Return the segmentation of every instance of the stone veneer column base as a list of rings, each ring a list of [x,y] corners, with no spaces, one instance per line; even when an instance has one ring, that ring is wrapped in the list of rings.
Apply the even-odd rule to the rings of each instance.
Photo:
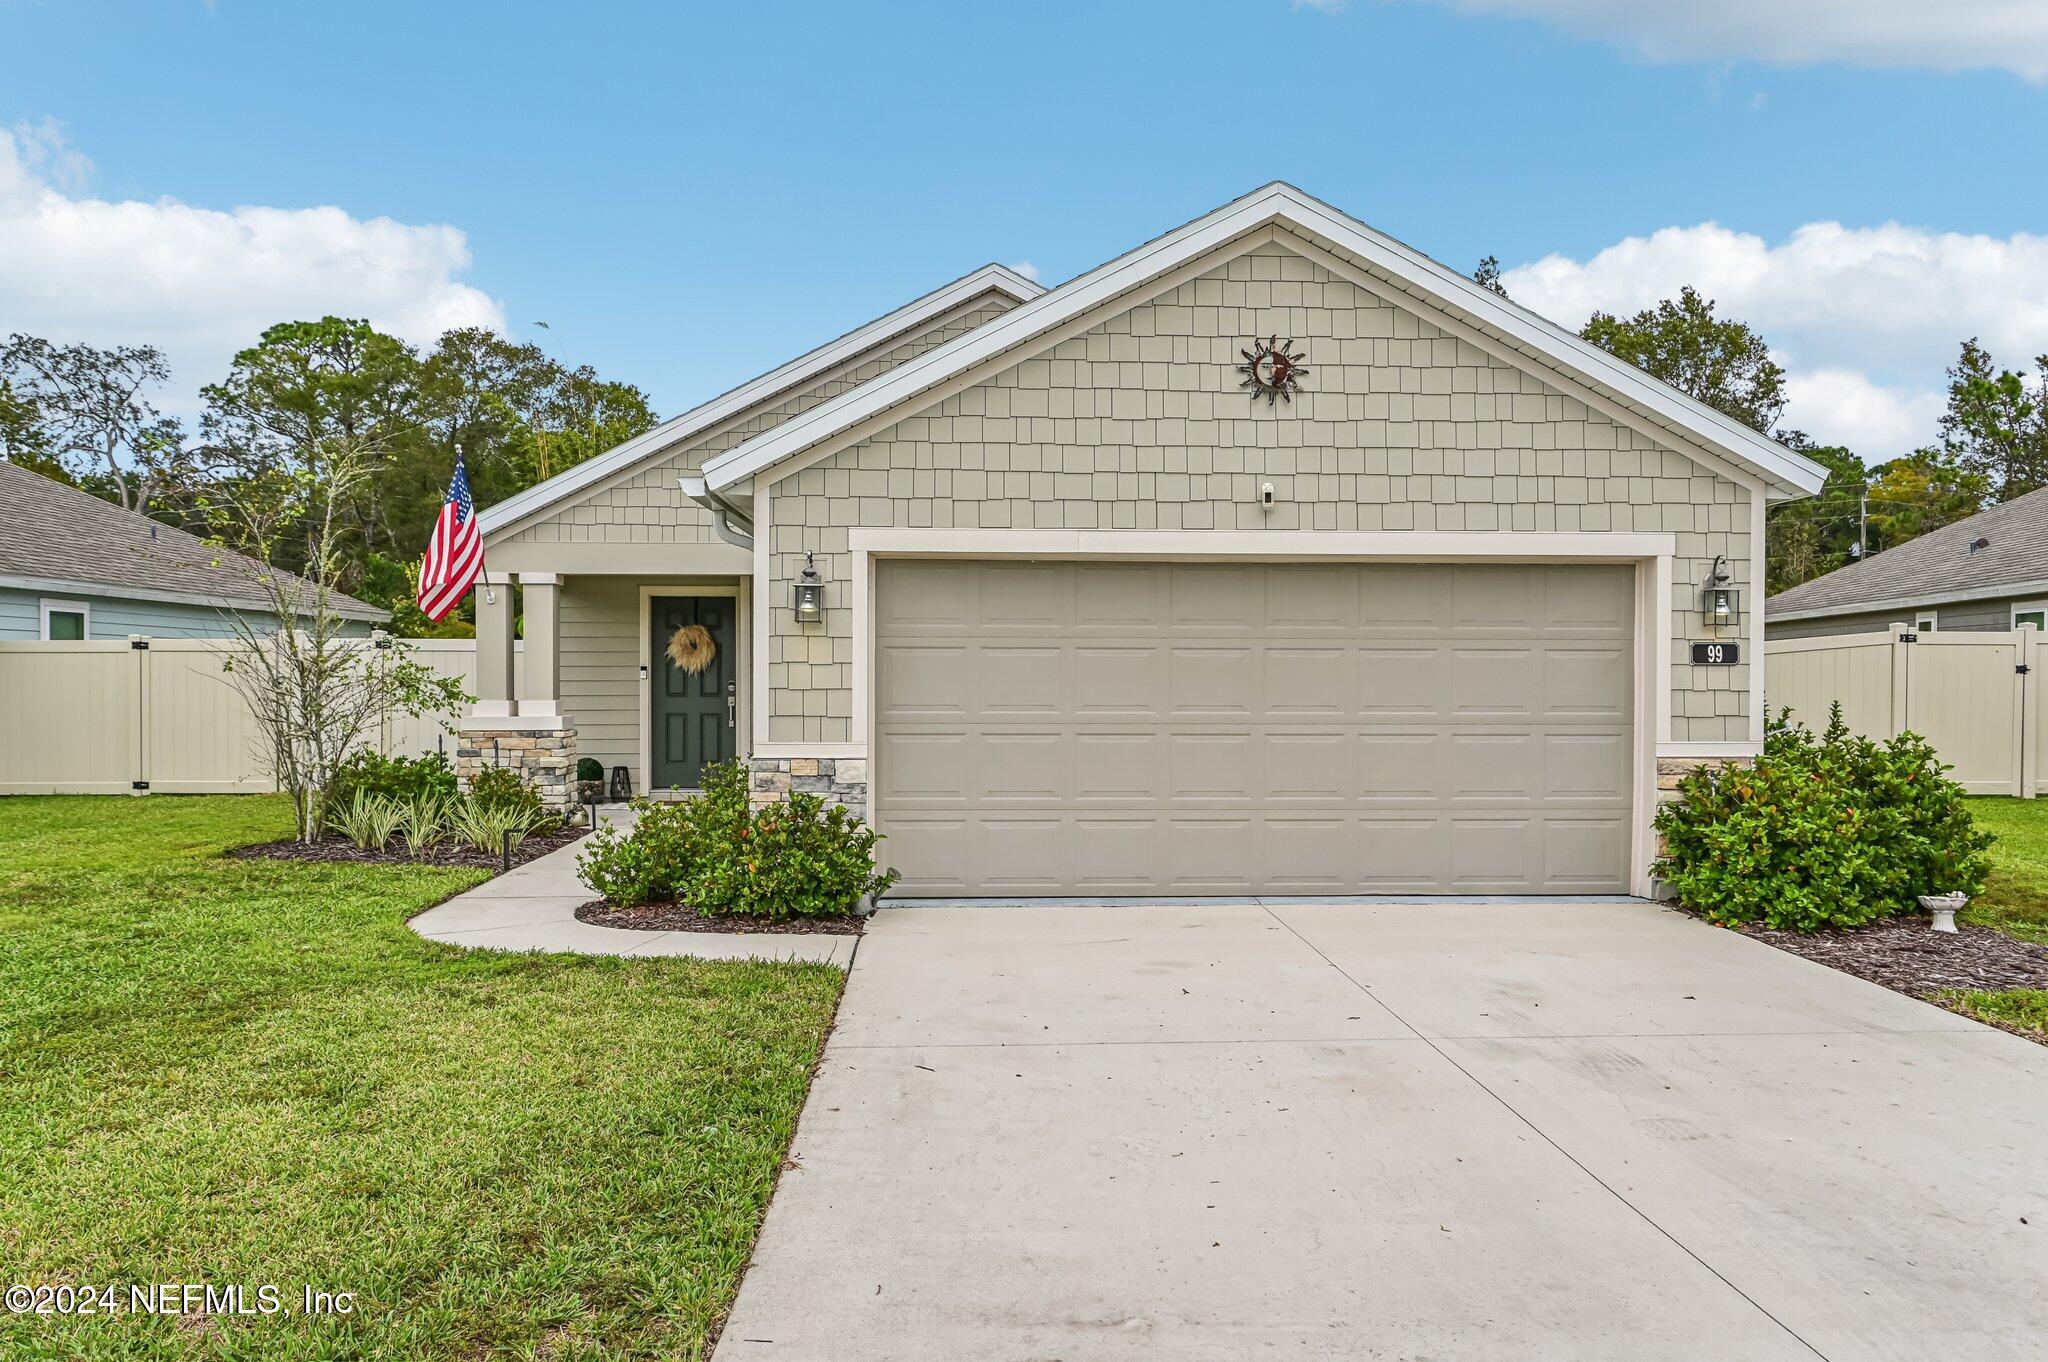
[[[1666,802],[1677,792],[1681,779],[1700,769],[1711,768],[1722,769],[1751,766],[1756,759],[1751,756],[1730,757],[1659,757],[1656,761],[1657,787],[1660,802]]]
[[[566,717],[559,727],[519,726],[516,719],[478,717],[466,721],[459,729],[455,768],[459,787],[466,791],[477,772],[496,765],[515,769],[536,790],[544,806],[563,813],[574,808],[574,772],[577,760],[577,729]]]
[[[757,808],[785,799],[793,790],[818,794],[829,805],[845,806],[865,820],[868,816],[868,764],[865,758],[779,758],[751,757],[750,806]]]

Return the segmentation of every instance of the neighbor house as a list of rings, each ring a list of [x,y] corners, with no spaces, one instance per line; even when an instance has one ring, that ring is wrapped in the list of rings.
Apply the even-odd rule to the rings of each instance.
[[[1765,603],[1768,638],[1798,638],[1883,631],[1895,622],[1920,631],[2005,631],[2026,624],[2048,629],[2048,488],[2024,495],[1774,595]]]
[[[479,701],[464,723],[464,768],[506,756],[555,772],[581,754],[628,770],[637,787],[694,787],[706,762],[742,758],[761,798],[806,788],[857,808],[880,829],[902,894],[959,896],[1647,892],[1656,792],[1688,763],[1746,760],[1762,743],[1761,621],[1736,598],[1762,581],[1765,504],[1818,490],[1824,470],[1558,327],[1290,186],[1273,184],[1048,291],[998,265],[982,269],[483,513],[490,565],[521,583],[525,676],[512,688],[513,592],[478,601]]]
[[[133,635],[174,638],[229,637],[236,613],[266,624],[273,619],[262,583],[269,570],[257,562],[17,465],[0,460],[0,640],[118,641]],[[344,619],[344,633],[368,634],[389,612],[336,592],[330,599],[332,609]]]

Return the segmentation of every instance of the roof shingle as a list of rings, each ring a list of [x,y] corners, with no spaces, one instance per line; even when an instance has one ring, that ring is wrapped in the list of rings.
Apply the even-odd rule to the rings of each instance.
[[[142,598],[193,600],[225,607],[264,608],[270,604],[259,579],[275,571],[244,555],[214,546],[182,530],[155,521],[11,463],[0,460],[0,577],[83,583],[118,589]],[[336,614],[378,622],[389,619],[389,612],[337,592],[329,595]]]

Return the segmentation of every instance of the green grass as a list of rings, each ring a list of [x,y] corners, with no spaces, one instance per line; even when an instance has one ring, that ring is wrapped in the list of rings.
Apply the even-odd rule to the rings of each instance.
[[[288,811],[274,798],[0,799],[0,1283],[229,1282],[356,1292],[355,1314],[342,1317],[41,1319],[0,1316],[0,1357],[256,1359],[694,1357],[732,1297],[788,1143],[842,980],[830,967],[474,954],[417,939],[404,919],[482,877],[477,871],[220,859],[222,848],[288,835]]]
[[[1960,916],[1962,922],[1991,927],[2025,940],[2048,945],[2048,799],[1978,798],[1968,801],[1977,824],[1998,837],[1989,853],[1994,867],[1985,890]],[[1999,992],[1959,991],[1944,996],[1952,1005],[1981,1019],[2048,1036],[2048,990],[2022,989]]]

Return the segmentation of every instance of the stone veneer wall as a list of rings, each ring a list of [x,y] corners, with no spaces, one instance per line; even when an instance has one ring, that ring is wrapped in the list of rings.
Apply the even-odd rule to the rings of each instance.
[[[755,757],[750,760],[751,774],[750,802],[755,808],[778,801],[794,791],[818,793],[828,805],[844,805],[865,819],[868,812],[868,762],[864,759],[819,757],[813,758],[777,758]]]
[[[459,788],[467,791],[475,774],[494,765],[515,769],[533,786],[547,808],[564,811],[574,808],[574,770],[577,760],[577,730],[572,726],[551,730],[466,728],[460,732],[455,765]]]
[[[1717,554],[1724,556],[1751,609],[1761,600],[1751,575],[1749,491],[1282,245],[1255,248],[779,481],[771,487],[769,602],[785,601],[810,549],[827,584],[824,624],[800,626],[782,609],[771,612],[767,713],[755,716],[759,737],[771,743],[843,742],[851,738],[850,530],[861,527],[1171,530],[1663,531],[1675,534],[1671,731],[1677,741],[1741,741],[1749,736],[1751,666],[1691,667],[1688,641],[1748,637],[1703,629],[1698,591]],[[1248,402],[1234,368],[1249,337],[1278,333],[1307,351],[1305,389],[1289,403]],[[1275,483],[1276,505],[1259,506],[1260,482]]]

